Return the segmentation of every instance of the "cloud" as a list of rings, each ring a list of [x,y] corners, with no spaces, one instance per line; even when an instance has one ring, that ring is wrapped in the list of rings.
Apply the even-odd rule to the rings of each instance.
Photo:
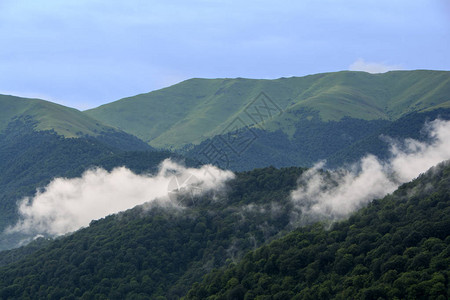
[[[353,63],[349,66],[349,70],[352,71],[362,71],[374,74],[379,73],[383,73],[394,70],[402,70],[403,68],[399,65],[387,65],[383,63],[371,62],[367,62],[360,58]]]
[[[431,139],[428,143],[421,142],[411,139],[407,139],[403,141],[391,142],[391,158],[383,162],[373,155],[368,155],[348,169],[343,168],[328,172],[319,171],[324,166],[324,162],[319,163],[303,174],[299,180],[299,187],[290,194],[296,209],[292,216],[294,222],[298,222],[299,213],[301,211],[300,220],[317,219],[324,217],[334,219],[342,218],[374,199],[382,197],[396,190],[400,184],[410,181],[433,166],[445,160],[450,160],[450,121],[436,120],[425,125]]]
[[[195,191],[197,195],[223,188],[226,181],[233,178],[234,174],[229,171],[224,171],[210,165],[206,165],[197,169],[184,167],[167,159],[161,163],[159,171],[156,175],[138,175],[123,167],[117,168],[109,172],[99,168],[86,171],[80,178],[67,179],[63,178],[56,178],[42,191],[38,191],[36,197],[23,199],[19,204],[20,219],[17,224],[7,229],[7,233],[21,232],[28,234],[45,234],[55,236],[71,232],[83,227],[88,226],[91,221],[149,202],[175,206],[183,205],[183,197]],[[189,178],[184,184],[172,186],[172,183],[180,178]]]

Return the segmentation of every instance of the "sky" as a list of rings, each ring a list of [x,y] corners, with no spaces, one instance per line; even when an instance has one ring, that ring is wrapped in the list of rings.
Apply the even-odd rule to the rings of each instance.
[[[169,86],[193,77],[210,78],[279,78],[345,70],[353,70],[380,73],[392,70],[406,70],[421,69],[450,70],[450,0],[358,1],[318,0],[314,1],[266,0],[230,1],[218,0],[168,1],[136,0],[119,1],[115,0],[0,0],[0,94],[4,94],[43,99],[84,110],[123,98]]]

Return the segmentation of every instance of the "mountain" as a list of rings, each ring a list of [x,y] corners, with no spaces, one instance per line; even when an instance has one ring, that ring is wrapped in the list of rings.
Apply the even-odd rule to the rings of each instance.
[[[418,141],[428,142],[433,139],[429,137],[429,133],[426,129],[426,123],[437,119],[446,120],[450,120],[450,109],[446,108],[439,108],[432,110],[418,113],[416,112],[410,113],[393,122],[390,122],[359,140],[355,140],[349,146],[339,149],[331,155],[327,157],[327,166],[332,167],[338,167],[344,164],[354,162],[365,155],[369,153],[373,154],[382,159],[386,159],[391,154],[389,150],[391,145],[386,140],[386,138],[397,140],[404,140],[410,138],[414,139]]]
[[[101,124],[96,120],[91,118],[77,110],[43,100],[23,98],[12,96],[0,95],[0,132],[6,129],[7,125],[16,117],[25,116],[29,116],[34,119],[37,123],[36,129],[41,130],[53,130],[59,134],[68,137],[77,137],[83,135],[97,136],[100,132],[110,130],[112,128]]]
[[[109,126],[103,125],[98,121],[87,116],[78,110],[43,100],[16,97],[14,96],[0,95],[0,133],[4,132],[12,122],[18,119],[29,119],[35,122],[33,128],[37,131],[53,131],[66,138],[88,137],[93,137],[115,148],[126,150],[151,150],[152,148],[144,143],[136,137]]]
[[[450,298],[448,278],[450,274],[450,170],[448,162],[409,183],[403,185],[393,194],[375,201],[345,221],[339,222],[327,229],[321,224],[300,228],[280,239],[249,253],[237,264],[231,263],[226,267],[208,274],[201,284],[195,284],[184,299],[188,300],[213,299],[446,299]]]
[[[95,165],[97,160],[118,154],[124,151],[153,151],[154,149],[134,136],[108,126],[103,125],[77,110],[42,100],[0,95],[0,225],[0,232],[17,220],[17,201],[35,194],[38,188],[42,188],[55,177],[65,177],[78,176],[87,168]],[[18,236],[6,236],[0,233],[0,249],[7,249],[16,245],[24,237]]]
[[[71,235],[57,239],[17,261],[0,268],[0,297],[7,299],[21,298],[80,299],[178,299],[185,294],[185,299],[339,299],[350,298],[361,299],[430,297],[448,299],[450,204],[450,166],[446,163],[434,168],[410,183],[403,185],[393,194],[375,201],[346,220],[334,223],[328,230],[320,223],[299,228],[289,233],[291,205],[289,195],[303,169],[294,168],[278,169],[268,168],[239,173],[228,185],[228,193],[203,196],[181,210],[166,205],[138,207],[123,213],[92,222],[90,226]],[[13,258],[13,253],[9,252],[3,255]],[[19,254],[28,252],[21,248]]]
[[[213,163],[223,168],[240,171],[263,167],[269,165],[277,167],[296,166],[311,166],[321,160],[326,160],[328,168],[334,168],[353,163],[368,154],[372,154],[382,159],[389,157],[390,153],[390,145],[385,137],[401,140],[411,138],[421,141],[430,141],[429,137],[424,127],[426,123],[437,119],[450,120],[450,108],[439,108],[433,110],[421,112],[413,112],[405,115],[394,121],[382,120],[374,120],[370,121],[345,117],[338,121],[323,122],[316,118],[296,121],[291,126],[296,130],[291,139],[283,130],[269,131],[257,128],[237,131],[209,138],[199,144],[184,152],[184,155],[205,163]],[[240,139],[243,143],[239,144]]]
[[[289,224],[289,193],[296,185],[296,180],[304,169],[290,168],[278,170],[274,168],[266,168],[238,174],[228,185],[226,191],[207,195],[185,204],[182,209],[169,205],[144,205],[122,213],[91,222],[90,226],[80,230],[71,235],[59,238],[36,250],[34,243],[30,245],[33,249],[20,249],[2,253],[3,261],[32,252],[21,260],[0,268],[0,299],[49,297],[51,299],[93,298],[124,299],[128,298],[149,299],[177,299],[187,291],[191,284],[213,268],[223,266],[228,259],[239,259],[245,252],[266,242],[284,230]]]
[[[89,136],[81,136],[77,138],[68,138],[49,130],[35,130],[39,123],[30,116],[16,118],[10,122],[0,135],[0,250],[9,249],[18,245],[20,241],[28,237],[19,234],[11,235],[6,235],[2,232],[7,226],[15,224],[18,218],[17,203],[24,198],[34,196],[38,190],[44,187],[55,177],[71,178],[80,176],[87,169],[94,167],[100,167],[110,170],[115,167],[126,166],[137,173],[155,171],[160,163],[165,159],[171,157],[182,160],[184,158],[169,152],[158,152],[136,138],[127,134],[116,131],[105,132],[95,137]],[[191,160],[185,160],[188,165],[197,164]],[[130,149],[140,149],[140,151],[124,151]]]
[[[303,77],[282,78],[274,80],[234,79],[191,79],[164,89],[123,99],[85,112],[89,116],[101,121],[105,124],[119,128],[140,138],[156,148],[171,148],[178,149],[191,145],[197,145],[209,138],[248,127],[273,132],[279,130],[284,133],[291,139],[300,128],[295,123],[316,119],[322,122],[339,121],[344,117],[366,121],[381,120],[393,121],[409,113],[433,110],[439,108],[450,108],[450,72],[419,70],[417,71],[396,71],[380,74],[347,71],[312,75]]]

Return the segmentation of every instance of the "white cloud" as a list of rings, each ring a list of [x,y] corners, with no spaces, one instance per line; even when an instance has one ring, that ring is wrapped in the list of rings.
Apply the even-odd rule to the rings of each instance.
[[[383,73],[394,70],[402,70],[403,68],[399,65],[388,65],[383,63],[371,62],[367,62],[363,59],[359,58],[349,66],[349,70],[352,71],[362,71],[374,74],[379,73]]]
[[[89,224],[93,220],[126,210],[135,206],[150,202],[156,202],[167,205],[178,206],[182,204],[176,199],[178,195],[182,196],[193,191],[195,186],[196,194],[201,194],[206,192],[223,188],[226,181],[234,177],[233,173],[229,171],[224,171],[210,165],[206,165],[197,169],[184,167],[169,160],[165,160],[161,165],[158,173],[154,175],[138,175],[123,167],[117,168],[109,172],[99,168],[87,171],[79,178],[70,179],[62,178],[54,179],[43,191],[39,191],[33,199],[23,199],[19,204],[20,221],[14,226],[7,229],[6,233],[23,232],[29,234],[39,234],[60,235],[74,231]],[[174,178],[190,178],[183,186],[171,186]]]
[[[450,121],[436,120],[426,125],[432,142],[426,143],[410,139],[400,142],[392,143],[391,148],[391,158],[386,161],[381,161],[373,155],[369,155],[361,159],[359,163],[355,164],[349,169],[339,169],[326,174],[318,170],[323,167],[323,163],[319,163],[313,168],[304,173],[299,180],[299,187],[291,193],[291,198],[296,207],[296,211],[301,211],[303,218],[320,218],[325,217],[333,219],[344,217],[374,199],[382,197],[394,191],[400,184],[410,181],[433,166],[445,160],[450,160]],[[293,213],[293,218],[297,218],[297,214]]]

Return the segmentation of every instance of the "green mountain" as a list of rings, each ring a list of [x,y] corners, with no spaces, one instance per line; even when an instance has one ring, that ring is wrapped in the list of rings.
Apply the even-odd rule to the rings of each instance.
[[[395,71],[382,74],[372,74],[348,71],[319,74],[302,77],[282,78],[274,80],[234,79],[191,79],[167,88],[127,98],[84,112],[105,124],[119,128],[140,138],[156,148],[180,148],[189,144],[197,145],[208,138],[234,131],[249,126],[274,132],[280,130],[291,139],[298,129],[292,124],[317,117],[323,122],[340,120],[345,117],[369,121],[374,120],[395,120],[409,113],[450,107],[450,72],[418,70],[419,71]]]
[[[157,206],[144,209],[137,207],[124,213],[92,222],[90,226],[75,233],[48,243],[17,261],[0,268],[0,297],[4,299],[29,298],[74,299],[178,299],[186,294],[185,299],[336,299],[421,298],[447,299],[449,289],[450,231],[450,168],[447,163],[433,169],[412,182],[402,186],[393,194],[372,203],[346,220],[333,224],[329,230],[321,224],[302,227],[288,234],[291,208],[289,194],[303,170],[295,168],[280,169],[269,168],[240,173],[229,184],[229,194],[207,195],[182,210]],[[14,256],[14,251],[5,253],[5,261]],[[23,248],[17,254],[28,253]]]
[[[109,170],[123,165],[138,173],[154,172],[160,162],[167,157],[184,158],[166,151],[159,152],[150,147],[172,148],[188,156],[187,165],[196,166],[202,161],[237,170],[254,169],[238,173],[223,191],[202,196],[183,208],[153,205],[139,206],[122,213],[91,222],[90,226],[54,240],[38,239],[28,246],[0,253],[0,299],[214,299],[308,299],[449,298],[450,229],[450,168],[448,163],[435,168],[383,199],[375,201],[345,221],[311,225],[293,230],[292,213],[294,209],[290,195],[304,169],[298,167],[278,168],[266,166],[308,165],[326,157],[334,165],[353,161],[368,152],[384,157],[388,148],[379,140],[379,135],[426,140],[420,131],[425,121],[437,118],[450,119],[450,72],[432,71],[401,71],[375,75],[359,72],[342,72],[272,80],[230,79],[192,79],[162,90],[121,100],[83,113],[76,110],[41,100],[0,95],[0,231],[17,221],[17,201],[33,194],[56,177],[78,177],[88,168],[99,166]],[[0,250],[9,249],[28,236],[0,234]],[[228,152],[214,153],[208,151],[226,148]]]
[[[17,203],[25,197],[34,196],[37,190],[44,187],[55,177],[64,177],[68,178],[79,177],[86,169],[98,166],[110,170],[114,167],[125,166],[138,173],[143,172],[155,171],[159,163],[169,157],[182,159],[179,155],[175,155],[169,152],[157,152],[141,141],[127,134],[115,131],[103,132],[96,137],[84,136],[76,138],[67,138],[49,130],[35,130],[39,123],[30,117],[23,117],[12,120],[0,135],[0,250],[9,249],[16,246],[26,236],[16,235],[6,235],[2,232],[7,226],[15,224],[18,218]],[[196,165],[192,160],[186,160],[187,165]],[[141,151],[124,151],[124,149],[138,149]]]
[[[231,264],[206,276],[201,284],[195,284],[184,299],[188,300],[213,299],[448,299],[450,295],[450,285],[448,280],[450,273],[450,168],[448,162],[446,166],[442,165],[413,181],[400,187],[394,194],[373,202],[366,208],[353,215],[347,220],[334,224],[329,230],[319,224],[298,229],[284,237],[247,254],[240,262]]]
[[[103,125],[77,110],[42,100],[0,95],[0,250],[7,249],[15,246],[24,237],[19,235],[5,236],[2,232],[8,225],[12,225],[17,219],[17,201],[29,196],[33,196],[38,188],[42,188],[55,177],[72,177],[79,176],[85,169],[99,164],[102,159],[116,155],[125,151],[153,151],[154,149],[134,136],[108,126]]]
[[[25,116],[29,116],[38,122],[36,128],[39,130],[53,130],[59,134],[68,137],[77,137],[81,135],[86,135],[95,136],[102,132],[112,128],[101,124],[98,121],[91,118],[77,110],[43,100],[23,98],[12,96],[0,95],[0,132],[6,129],[7,125],[16,117]]]
[[[43,100],[23,98],[12,96],[0,95],[0,134],[7,130],[10,123],[18,119],[34,120],[33,129],[37,131],[53,131],[66,138],[93,137],[115,148],[126,150],[149,150],[152,148],[134,136],[109,126],[103,125],[98,121],[87,116],[78,110]]]
[[[137,207],[123,213],[92,222],[89,227],[46,244],[36,251],[36,243],[21,249],[0,253],[0,262],[14,261],[16,256],[29,254],[21,260],[0,268],[0,299],[28,298],[71,299],[95,299],[177,299],[185,293],[193,283],[210,270],[224,265],[228,260],[239,259],[246,252],[264,243],[282,232],[289,224],[288,216],[290,209],[289,193],[296,185],[296,180],[304,169],[294,168],[281,169],[267,168],[238,174],[236,178],[229,182],[227,192],[204,196],[195,200],[195,205],[188,202],[183,210],[169,206]]]
[[[293,122],[292,127],[296,131],[291,138],[281,130],[269,131],[256,128],[249,130],[242,130],[209,138],[197,145],[184,152],[184,155],[205,163],[213,162],[220,167],[238,171],[249,170],[270,165],[277,167],[298,166],[311,166],[321,160],[327,160],[327,168],[333,168],[358,161],[369,153],[383,159],[390,156],[390,145],[380,137],[389,137],[400,140],[411,138],[421,141],[426,141],[430,138],[423,129],[426,122],[437,119],[450,120],[450,108],[439,108],[429,111],[409,113],[394,121],[382,120],[365,120],[345,117],[338,121],[322,122],[318,117]],[[215,153],[219,157],[211,159]],[[241,145],[236,141],[243,140]]]

